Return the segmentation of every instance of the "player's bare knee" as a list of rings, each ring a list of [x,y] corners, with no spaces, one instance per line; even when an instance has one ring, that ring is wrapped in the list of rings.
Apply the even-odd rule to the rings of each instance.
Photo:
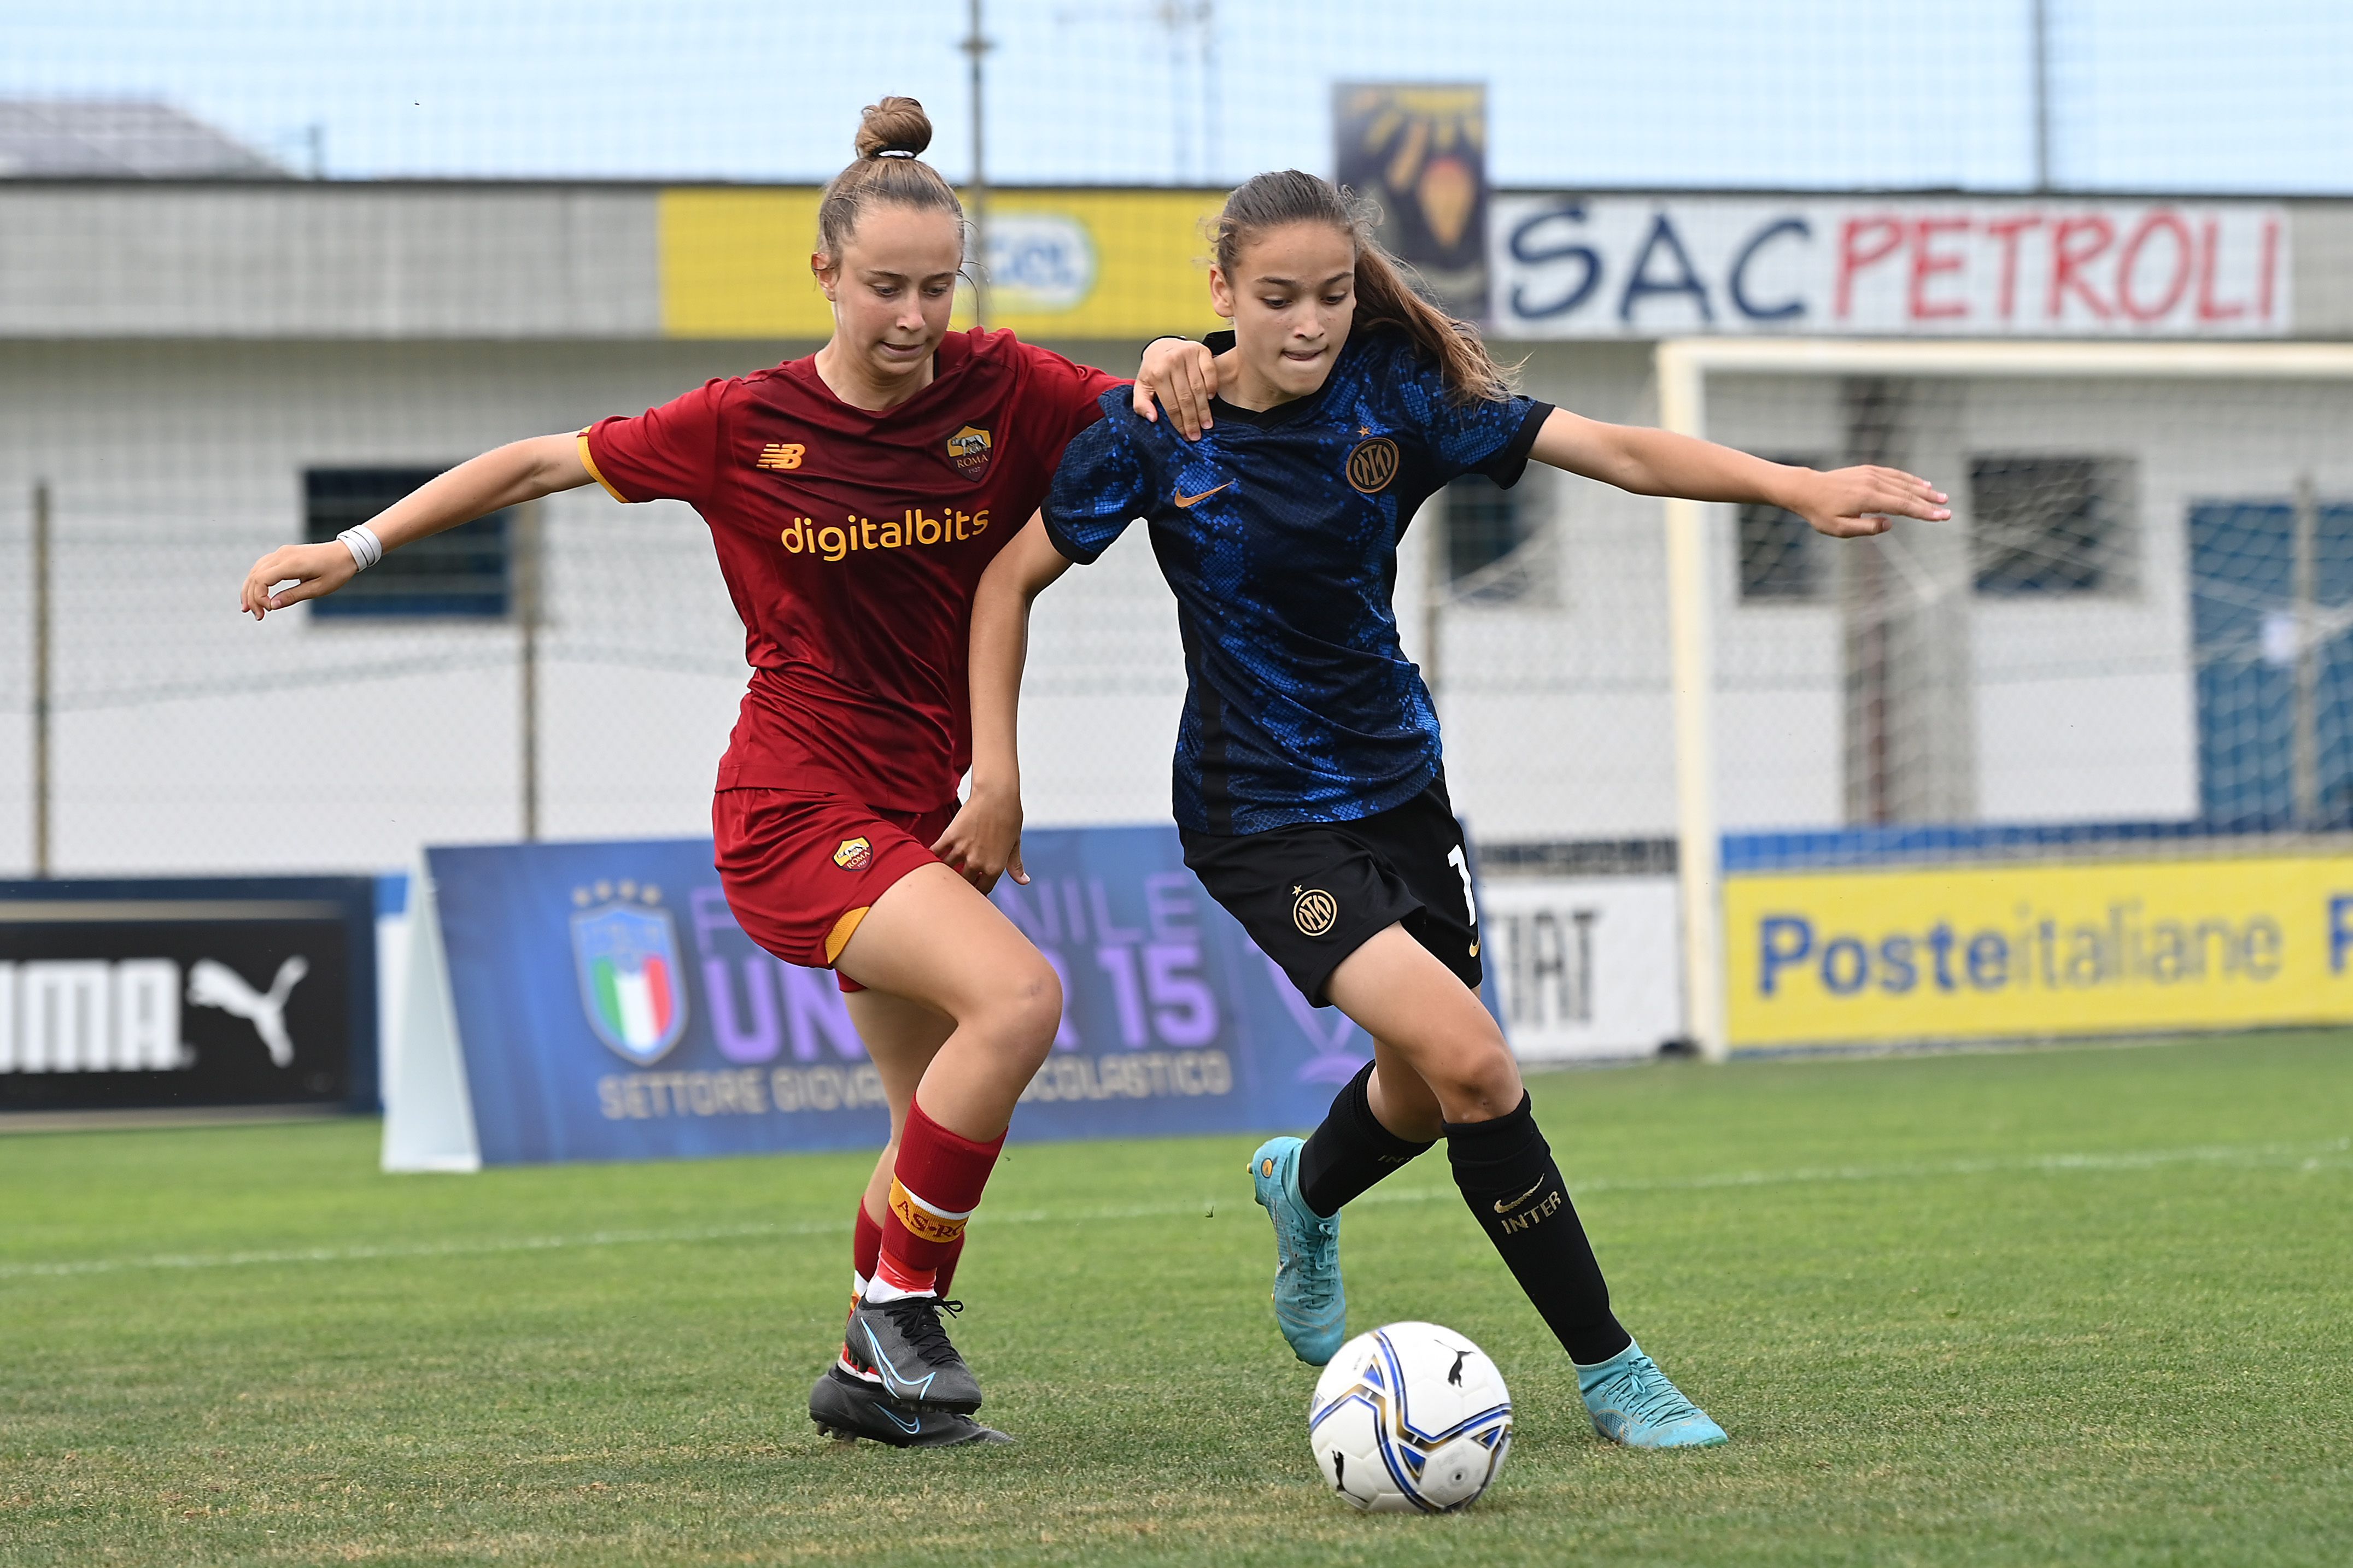
[[[1004,1050],[1029,1062],[1032,1070],[1046,1059],[1060,1023],[1064,1000],[1059,977],[1051,966],[1041,960],[1016,967],[995,983],[983,1006],[983,1026]]]
[[[1434,1072],[1425,1073],[1448,1111],[1450,1121],[1485,1120],[1505,1115],[1515,1110],[1524,1092],[1515,1061],[1499,1039],[1460,1053]]]

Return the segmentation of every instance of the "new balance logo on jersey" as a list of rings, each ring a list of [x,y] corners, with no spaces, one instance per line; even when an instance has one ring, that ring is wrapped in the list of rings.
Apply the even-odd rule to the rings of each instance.
[[[805,444],[790,444],[770,443],[763,447],[754,463],[756,468],[771,470],[793,470],[800,467],[807,449]]]

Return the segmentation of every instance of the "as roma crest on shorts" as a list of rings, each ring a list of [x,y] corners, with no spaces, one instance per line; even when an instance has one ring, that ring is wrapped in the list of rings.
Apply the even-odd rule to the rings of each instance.
[[[1399,451],[1395,442],[1385,437],[1375,437],[1361,441],[1349,454],[1345,468],[1350,485],[1361,493],[1371,495],[1383,491],[1396,477],[1399,465]]]
[[[989,465],[993,445],[991,432],[967,425],[950,437],[945,445],[947,453],[960,472],[968,479],[976,481],[984,476]]]
[[[847,871],[861,871],[872,864],[873,857],[871,840],[863,836],[844,839],[834,853],[833,858],[838,867]]]
[[[584,1010],[592,1029],[604,1045],[640,1067],[659,1059],[679,1043],[687,1021],[687,1006],[674,923],[669,910],[660,907],[659,889],[625,881],[575,889],[571,933]]]

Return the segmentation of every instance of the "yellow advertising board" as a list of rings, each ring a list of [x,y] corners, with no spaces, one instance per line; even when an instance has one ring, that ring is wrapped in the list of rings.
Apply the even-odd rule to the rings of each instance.
[[[1734,1047],[2071,1035],[2353,1021],[2353,857],[2050,864],[2044,863],[1733,876],[1725,880],[1729,1039]]]
[[[992,326],[1010,327],[1027,338],[1143,339],[1164,332],[1196,334],[1219,325],[1208,306],[1203,220],[1220,210],[1224,191],[1107,190],[1008,190],[993,194],[987,206]],[[666,334],[680,337],[822,339],[832,331],[831,310],[808,273],[820,194],[817,188],[672,188],[660,194],[658,210],[662,322]],[[960,301],[956,324],[969,325],[969,296]]]

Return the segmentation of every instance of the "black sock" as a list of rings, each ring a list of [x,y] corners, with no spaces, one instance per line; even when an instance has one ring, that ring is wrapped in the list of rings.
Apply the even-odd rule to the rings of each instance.
[[[1367,1086],[1375,1066],[1368,1062],[1335,1097],[1324,1120],[1307,1139],[1299,1156],[1299,1177],[1303,1197],[1313,1211],[1326,1217],[1434,1145],[1401,1139],[1381,1125],[1370,1109]]]
[[[1530,1100],[1525,1095],[1516,1110],[1487,1122],[1445,1123],[1450,1162],[1463,1198],[1523,1289],[1575,1363],[1590,1365],[1623,1352],[1632,1340],[1610,1312],[1605,1281],[1546,1140],[1533,1119]]]

